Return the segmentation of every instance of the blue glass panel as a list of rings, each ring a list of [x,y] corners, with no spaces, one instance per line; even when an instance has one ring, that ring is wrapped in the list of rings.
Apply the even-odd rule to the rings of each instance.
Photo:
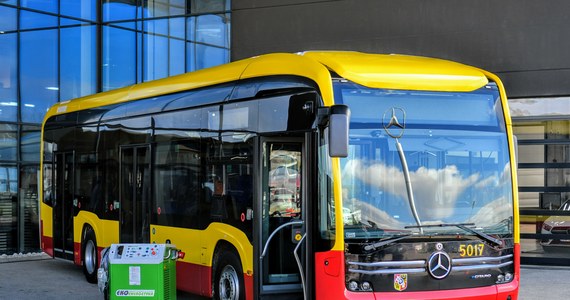
[[[17,193],[18,189],[18,182],[17,169],[16,167],[12,167],[8,169],[9,178],[9,182],[10,192],[15,193]]]
[[[169,7],[168,0],[144,0],[144,2],[143,13],[145,18],[161,17],[168,16],[169,14]]]
[[[96,0],[80,0],[82,1],[74,0],[60,0],[60,6],[61,14],[66,16],[70,16],[87,20],[96,21]]]
[[[42,11],[50,12],[53,13],[57,13],[58,5],[58,0],[21,0],[20,3],[21,6]]]
[[[146,33],[153,33],[163,35],[168,35],[168,26],[169,24],[167,19],[161,19],[159,20],[145,21],[144,24],[144,29]]]
[[[52,16],[39,13],[32,12],[24,10],[20,10],[20,29],[32,29],[41,28],[58,27],[58,22],[57,17]]]
[[[190,41],[196,41],[196,17],[188,17],[186,23],[187,39]]]
[[[61,17],[63,18],[60,18],[60,25],[63,26],[69,26],[76,25],[89,24],[87,23],[73,19],[69,19],[65,18]]]
[[[2,6],[0,6],[0,31],[8,31],[15,30],[17,29],[16,14],[16,9],[8,7]]]
[[[197,18],[196,34],[197,42],[228,48],[229,46],[229,42],[228,27],[227,25],[229,21],[226,17],[226,15],[202,15]]]
[[[196,44],[194,43],[186,43],[186,72],[191,72],[197,70],[196,65]]]
[[[0,124],[0,160],[13,160],[13,161],[17,160],[17,138],[16,140],[17,134],[17,128],[15,125],[5,124]],[[14,177],[15,180],[18,177]]]
[[[186,3],[190,1],[182,0],[170,0],[170,8],[169,6],[171,16],[178,15],[182,15],[187,13],[187,8]]]
[[[135,32],[128,30],[121,29],[108,26],[103,26],[103,64],[102,68],[103,82],[103,90],[110,90],[130,85],[136,83],[136,45]]]
[[[102,7],[103,15],[103,22],[122,20],[134,20],[137,16],[137,11],[136,0],[123,0],[119,1],[115,0],[103,0],[103,9]]]
[[[18,192],[17,188],[18,184],[17,168],[14,166],[6,165],[2,165],[0,168],[0,193],[7,195],[3,199],[8,198],[6,199],[11,199],[16,197]],[[12,214],[15,217],[17,214],[15,207]],[[13,227],[18,222],[14,218]],[[8,215],[11,215],[9,210],[8,211]],[[18,241],[13,241],[16,243]],[[10,241],[10,238],[7,239]]]
[[[169,52],[168,45],[168,40],[166,37],[157,35],[145,34],[144,37],[144,60],[143,64],[144,72],[144,76],[143,81],[148,81],[163,78],[168,76],[168,56]]]
[[[96,55],[97,51],[96,36],[96,26],[80,26],[82,27],[62,28],[60,40],[61,45],[60,50],[61,59],[60,70],[60,98],[62,101],[95,93],[97,81],[96,76]]]
[[[185,38],[185,19],[183,18],[173,18],[169,19],[169,35],[172,37],[183,39]]]
[[[229,50],[227,49],[214,47],[205,45],[197,44],[196,47],[196,68],[201,69],[210,67],[222,64],[229,62]]]
[[[139,30],[137,34],[137,40],[136,38],[137,43],[136,46],[137,52],[136,71],[137,69],[136,77],[137,83],[143,82],[142,77],[143,79],[143,59],[144,59],[142,54],[143,52],[143,35],[142,30]],[[141,26],[142,28],[142,22],[137,22],[137,28],[138,30]]]
[[[175,39],[170,39],[169,56],[169,66],[170,64],[169,73],[170,76],[185,73],[185,44],[183,40]]]
[[[0,69],[0,121],[17,121],[17,60],[17,50],[16,45],[17,41],[17,37],[15,33],[11,34],[0,34],[0,66],[2,66]]]
[[[141,22],[117,22],[112,24],[113,27],[118,27],[126,29],[137,30],[141,31],[140,30],[140,26],[139,23]]]
[[[21,114],[23,122],[41,123],[45,113],[51,105],[57,102],[59,89],[57,75],[58,65],[57,48],[58,34],[57,30],[41,30],[41,31],[20,32],[20,85],[27,88],[21,89],[21,104],[22,102]]]
[[[20,143],[21,153],[21,160],[31,162],[40,162],[40,134],[39,130],[34,132],[22,132],[21,145]]]

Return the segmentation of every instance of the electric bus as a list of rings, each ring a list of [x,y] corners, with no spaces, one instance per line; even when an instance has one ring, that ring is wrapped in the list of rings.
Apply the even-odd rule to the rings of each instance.
[[[505,90],[498,77],[478,68],[436,58],[335,51],[311,51],[292,54],[282,53],[262,55],[203,70],[122,88],[57,104],[48,111],[42,127],[41,247],[50,256],[70,260],[82,267],[88,281],[95,282],[102,249],[116,243],[172,243],[187,254],[177,262],[177,289],[218,299],[517,299],[520,273],[520,250],[515,148]]]

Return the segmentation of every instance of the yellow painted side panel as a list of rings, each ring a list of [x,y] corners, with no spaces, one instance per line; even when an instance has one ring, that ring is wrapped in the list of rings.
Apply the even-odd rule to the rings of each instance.
[[[219,241],[223,240],[228,242],[234,246],[237,250],[241,260],[244,273],[253,274],[253,248],[251,244],[244,233],[238,229],[229,225],[221,223],[212,223],[204,230],[199,230],[179,228],[155,225],[151,225],[151,242],[160,243],[164,243],[168,240],[178,248],[185,252],[185,258],[181,260],[188,263],[196,264],[208,267],[212,266],[215,247]]]
[[[342,216],[343,210],[342,188],[341,179],[340,162],[340,158],[332,158],[333,193],[335,201],[335,225],[336,229],[335,234],[335,242],[332,250],[343,251],[344,249],[344,217]]]
[[[42,221],[43,225],[43,232],[44,236],[53,238],[53,208],[45,204],[41,201],[40,202],[40,217]]]
[[[44,236],[53,238],[53,210],[50,206],[46,205],[43,201],[44,197],[43,193],[44,189],[44,171],[44,155],[40,155],[40,177],[38,191],[39,198],[38,199],[40,207],[39,217],[42,222],[42,228]],[[44,144],[42,141],[40,144],[40,153],[44,154]],[[44,132],[42,127],[41,136],[41,141],[45,140],[44,139]]]
[[[100,219],[97,215],[91,212],[85,211],[80,211],[76,217],[74,217],[74,243],[81,243],[82,236],[84,225],[88,224],[92,227],[95,233],[96,242],[98,247],[107,247],[115,243],[119,243],[119,222],[111,220],[104,220]]]

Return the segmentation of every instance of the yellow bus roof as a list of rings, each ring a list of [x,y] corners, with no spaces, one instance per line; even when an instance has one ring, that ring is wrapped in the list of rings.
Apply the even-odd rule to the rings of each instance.
[[[258,56],[210,68],[135,85],[55,104],[48,112],[45,120],[54,115],[123,102],[193,89],[243,79],[275,75],[295,75],[310,78],[318,84],[321,94],[326,105],[333,105],[333,96],[330,71],[346,79],[365,86],[377,88],[445,91],[470,91],[480,88],[489,82],[483,70],[446,60],[414,56],[371,54],[343,51],[310,51],[296,54],[277,53]]]
[[[362,85],[375,88],[419,90],[446,91],[470,91],[480,88],[488,83],[488,79],[482,71],[476,68],[455,62],[439,59],[424,57],[389,54],[370,54],[354,52],[306,52],[304,56],[312,58],[327,66],[331,70],[344,78]]]

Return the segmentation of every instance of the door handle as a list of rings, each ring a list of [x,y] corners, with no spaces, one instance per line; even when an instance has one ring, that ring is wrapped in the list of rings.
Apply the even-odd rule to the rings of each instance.
[[[266,254],[269,244],[271,240],[275,235],[276,233],[280,231],[284,228],[289,226],[298,225],[303,225],[304,223],[304,221],[292,221],[281,225],[274,230],[270,235],[264,245],[262,253],[259,259],[260,259],[261,262]]]

